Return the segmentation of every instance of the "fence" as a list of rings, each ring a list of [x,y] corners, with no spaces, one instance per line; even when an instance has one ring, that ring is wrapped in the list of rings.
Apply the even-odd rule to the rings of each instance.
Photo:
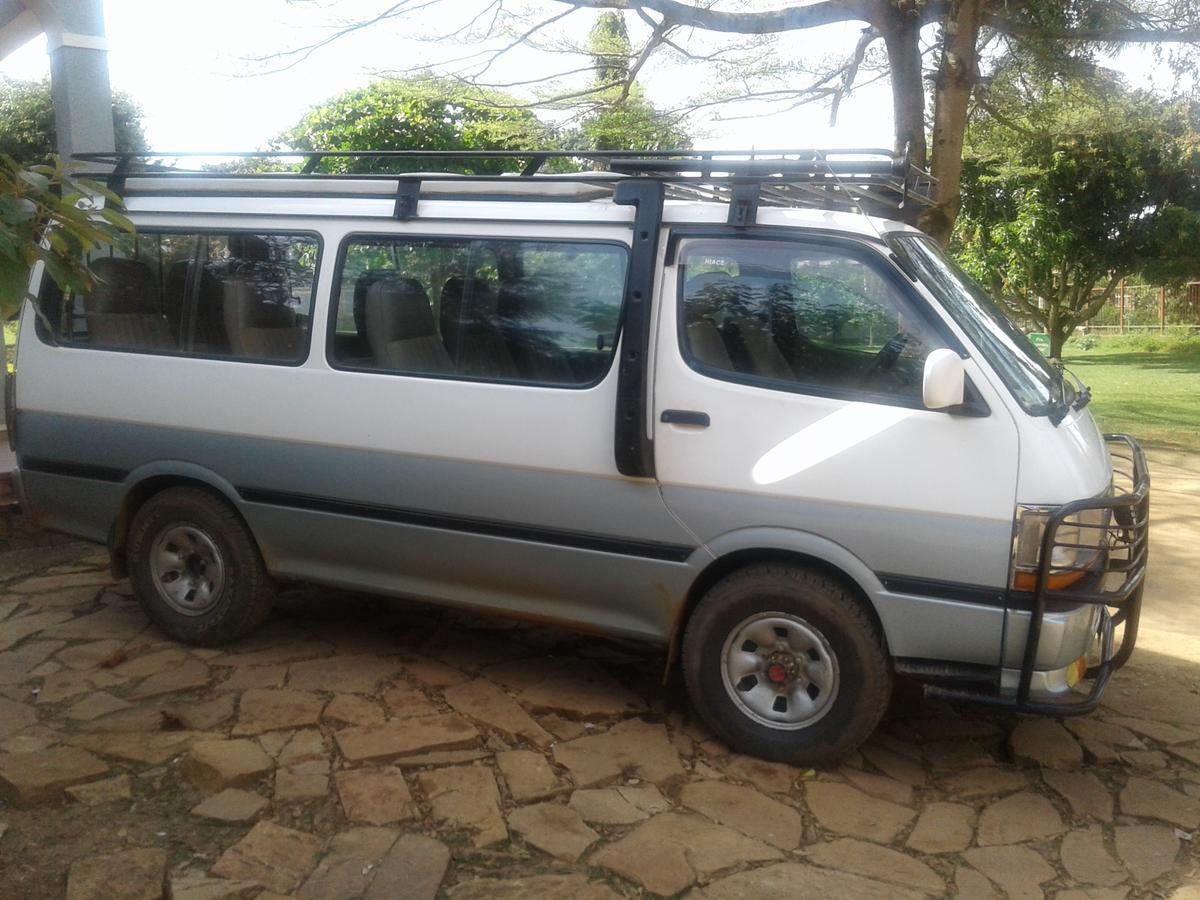
[[[1084,328],[1087,333],[1104,334],[1189,332],[1200,329],[1200,281],[1174,287],[1123,282],[1118,287],[1111,299]]]
[[[1118,325],[1097,325],[1093,323],[1087,323],[1079,328],[1082,333],[1100,336],[1107,336],[1125,334],[1161,334],[1181,336],[1191,334],[1200,334],[1200,325],[1127,325],[1123,327]]]

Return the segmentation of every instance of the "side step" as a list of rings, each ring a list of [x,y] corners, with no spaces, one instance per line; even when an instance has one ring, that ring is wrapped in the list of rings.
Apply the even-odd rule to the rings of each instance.
[[[962,683],[995,682],[998,677],[998,671],[996,667],[975,664],[908,658],[896,658],[894,662],[894,669],[897,674],[923,681]]]

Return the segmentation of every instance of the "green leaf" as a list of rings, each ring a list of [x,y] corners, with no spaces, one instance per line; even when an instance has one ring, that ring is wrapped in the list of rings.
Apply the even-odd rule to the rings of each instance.
[[[7,318],[19,309],[28,285],[29,270],[22,261],[6,255],[0,254],[0,318]]]
[[[46,267],[46,271],[63,292],[83,288],[84,282],[80,264],[40,247],[36,251],[38,258],[42,260]]]
[[[104,185],[92,179],[77,178],[73,180],[74,184],[78,185],[87,191],[104,197],[108,202],[117,206],[123,206],[123,202],[120,196]]]
[[[48,192],[50,189],[50,179],[44,174],[27,169],[22,169],[17,174],[18,179],[36,191],[41,192]]]
[[[126,216],[114,209],[108,208],[104,208],[99,211],[99,215],[112,225],[122,231],[132,234],[136,231],[134,224]]]

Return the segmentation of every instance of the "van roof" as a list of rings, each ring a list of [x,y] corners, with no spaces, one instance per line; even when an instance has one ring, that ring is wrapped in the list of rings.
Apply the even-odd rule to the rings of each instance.
[[[885,221],[909,205],[930,206],[933,180],[904,157],[879,149],[857,150],[695,151],[355,151],[257,152],[245,154],[95,153],[76,154],[76,159],[103,166],[108,170],[89,174],[106,179],[131,211],[198,212],[370,217],[493,218],[626,223],[633,217],[619,195],[633,183],[658,183],[665,198],[664,222],[730,221],[831,227],[841,230],[873,232],[896,225]],[[550,161],[589,169],[547,173],[541,170]],[[331,163],[341,167],[370,168],[370,173],[323,172]],[[881,217],[877,223],[867,222],[864,212]]]
[[[324,217],[367,219],[392,218],[394,200],[314,196],[309,198],[273,197],[268,194],[229,196],[173,196],[159,193],[146,196],[128,196],[125,209],[132,213],[178,213],[319,218]],[[511,200],[421,200],[419,217],[422,221],[455,220],[498,220],[535,223],[608,224],[628,227],[635,217],[633,208],[615,204],[609,199],[585,202],[545,202],[536,204]],[[767,226],[816,228],[872,237],[883,231],[916,230],[895,220],[848,211],[772,207],[759,209],[756,223]],[[726,224],[727,205],[715,202],[667,200],[663,209],[663,224]]]

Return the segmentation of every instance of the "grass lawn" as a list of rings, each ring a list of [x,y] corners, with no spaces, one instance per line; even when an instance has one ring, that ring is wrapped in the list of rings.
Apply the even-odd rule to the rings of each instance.
[[[1152,353],[1144,348],[1113,341],[1087,351],[1068,345],[1064,353],[1064,362],[1093,392],[1090,407],[1102,430],[1128,433],[1147,445],[1200,451],[1200,345],[1191,341],[1191,346],[1166,343]]]

